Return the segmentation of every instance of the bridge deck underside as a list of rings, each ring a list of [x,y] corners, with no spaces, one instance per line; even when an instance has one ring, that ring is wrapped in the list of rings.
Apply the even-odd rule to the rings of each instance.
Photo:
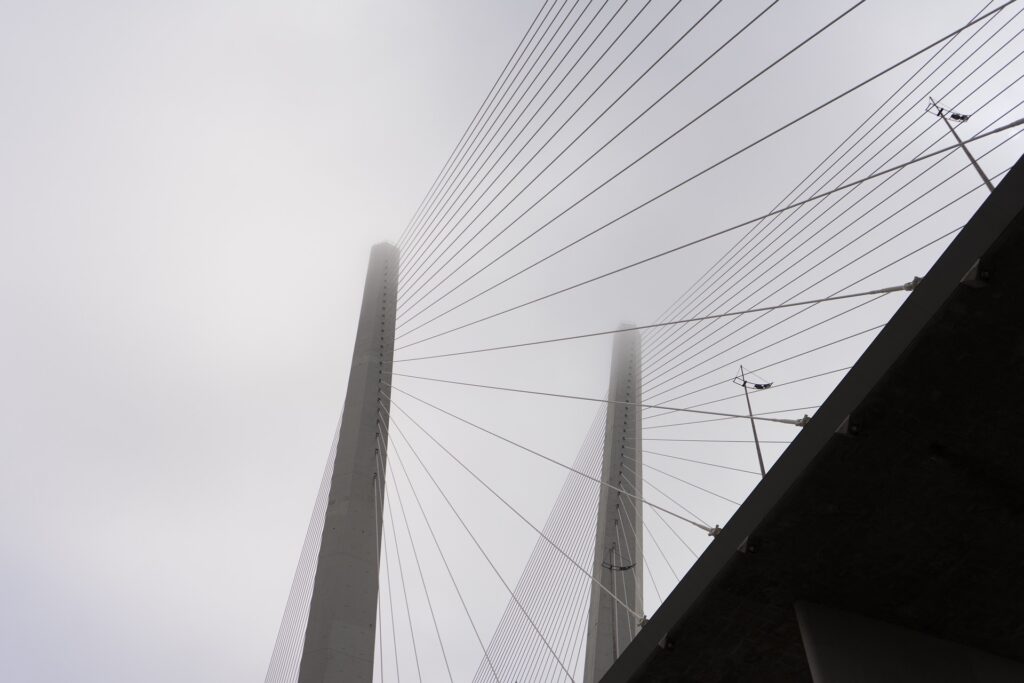
[[[680,584],[652,623],[652,631],[639,637],[604,681],[810,681],[810,677],[793,604],[800,600],[819,603],[1024,661],[1024,315],[1024,215],[1013,207],[1021,202],[1023,174],[1020,164],[989,201],[1003,204],[1003,231],[996,239],[981,240],[982,268],[991,272],[988,287],[958,285],[940,297],[923,325],[894,331],[905,336],[894,364],[847,379],[867,384],[863,392],[831,397],[815,419],[833,420],[826,433],[801,434],[736,516],[716,542],[735,546],[749,533],[748,552],[713,547]],[[848,412],[856,434],[830,434]],[[885,330],[875,344],[893,343]]]

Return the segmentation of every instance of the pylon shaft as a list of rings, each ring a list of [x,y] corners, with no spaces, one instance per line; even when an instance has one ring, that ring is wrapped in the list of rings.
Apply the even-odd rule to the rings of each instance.
[[[398,265],[398,249],[390,244],[377,244],[371,251],[334,465],[298,679],[299,683],[370,683],[373,674],[378,590],[379,552],[382,526],[391,372],[394,346]]]
[[[592,585],[584,673],[584,683],[597,682],[634,637],[640,626],[637,615],[643,612],[643,510],[639,500],[642,496],[642,445],[640,409],[641,397],[640,334],[632,329],[615,334],[613,350],[602,469],[602,480],[637,497],[625,496],[608,487],[602,487],[599,496],[593,575],[608,591]]]

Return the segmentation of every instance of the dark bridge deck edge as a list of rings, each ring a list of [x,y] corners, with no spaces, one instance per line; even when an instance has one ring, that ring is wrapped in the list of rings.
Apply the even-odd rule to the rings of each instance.
[[[734,556],[736,550],[780,501],[829,441],[843,420],[856,410],[899,358],[905,353],[957,289],[964,275],[975,263],[997,248],[1004,231],[1024,212],[1024,160],[1023,156],[981,206],[876,338],[782,455],[768,474],[744,502],[726,525],[604,677],[601,683],[623,683],[639,679],[645,665],[658,651],[660,640],[669,637],[708,587]]]

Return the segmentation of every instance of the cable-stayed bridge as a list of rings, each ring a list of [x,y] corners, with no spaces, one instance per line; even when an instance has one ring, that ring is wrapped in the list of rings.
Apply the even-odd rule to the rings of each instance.
[[[1013,318],[1024,174],[1019,162],[1024,128],[1024,8],[1018,2],[980,2],[960,7],[961,18],[918,44],[897,44],[883,64],[869,47],[849,79],[813,79],[820,58],[849,38],[871,3],[807,5],[547,0],[539,9],[395,245],[378,244],[371,256],[343,414],[329,455],[267,675],[268,681],[849,680],[835,672],[851,670],[834,642],[855,643],[864,660],[923,670],[921,680],[965,680],[956,666],[975,661],[979,680],[1014,680],[1024,649],[1019,632],[1019,553],[1005,537],[979,529],[995,514],[1005,531],[1020,528],[1019,504],[992,504],[1021,481],[1003,454],[1019,444],[1011,412],[972,395],[972,377],[1010,393],[1022,370]],[[1009,607],[985,623],[996,603],[972,611],[963,573],[983,570],[958,555],[1005,546],[981,564]],[[950,464],[969,455],[987,477],[931,472],[928,457]],[[729,139],[703,140],[701,128],[717,117],[738,122]],[[956,628],[941,617],[943,600],[956,591]],[[865,634],[881,632],[904,646],[895,655]],[[939,648],[948,659],[937,674],[922,666]],[[956,442],[957,421],[987,438]],[[952,534],[943,540],[926,520],[942,518]],[[761,104],[787,82],[789,98]],[[788,39],[762,42],[782,25]]]

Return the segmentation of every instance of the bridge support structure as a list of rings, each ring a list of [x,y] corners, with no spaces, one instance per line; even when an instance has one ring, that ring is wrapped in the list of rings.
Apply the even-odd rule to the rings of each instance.
[[[299,672],[298,683],[369,683],[373,676],[384,485],[387,456],[387,436],[391,374],[394,346],[399,253],[394,245],[382,243],[372,247],[336,451]]]
[[[600,679],[637,633],[643,604],[643,571],[642,448],[640,403],[641,399],[641,342],[639,332],[624,325],[614,338],[609,387],[602,470],[602,480],[606,485],[599,491],[593,574],[598,583],[592,584],[584,669],[584,683],[594,683]]]

